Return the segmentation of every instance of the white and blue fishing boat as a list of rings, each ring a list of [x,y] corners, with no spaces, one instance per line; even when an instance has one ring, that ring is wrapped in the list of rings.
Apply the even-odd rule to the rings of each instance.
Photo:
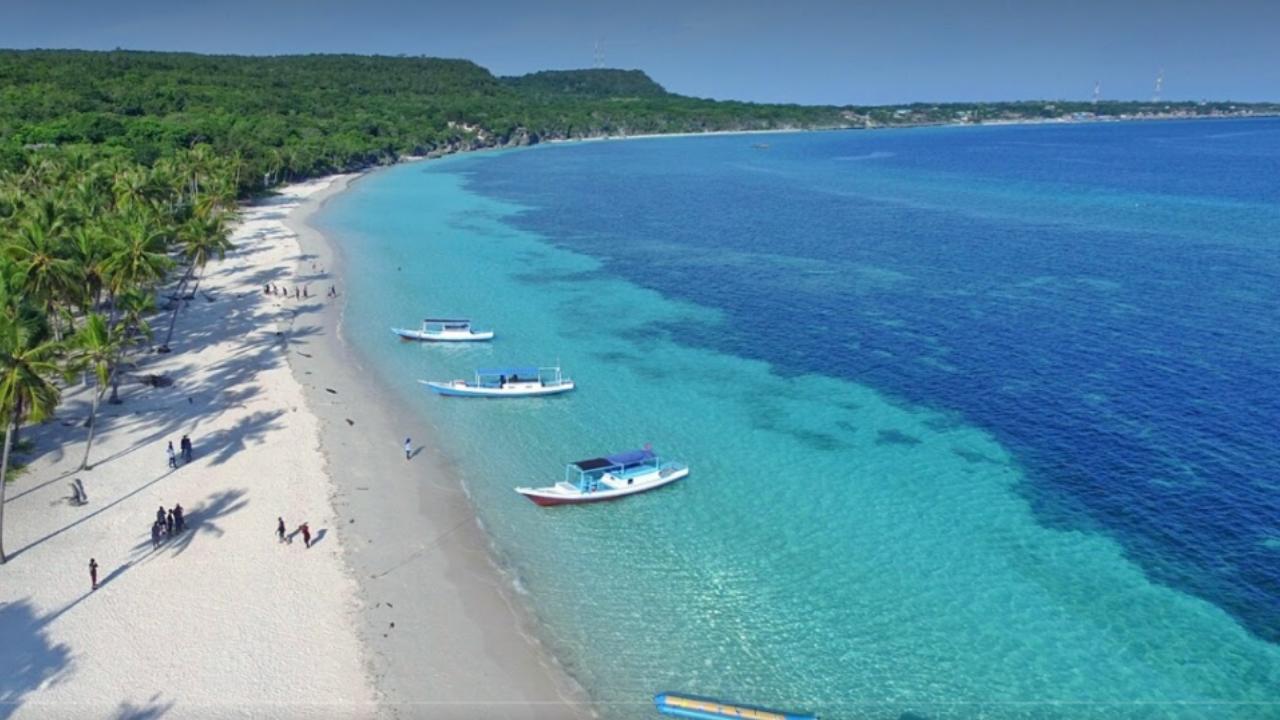
[[[478,331],[473,329],[471,321],[466,319],[447,319],[429,318],[423,320],[421,327],[417,330],[402,328],[392,328],[391,331],[403,339],[422,341],[445,342],[460,342],[483,341],[491,340],[494,336],[493,331]]]
[[[682,479],[689,474],[689,468],[683,463],[663,460],[648,445],[644,448],[570,463],[566,468],[564,481],[545,487],[519,487],[515,490],[540,506],[589,503],[615,499],[655,489]]]
[[[473,380],[432,381],[420,380],[419,382],[438,394],[447,396],[501,398],[542,396],[558,394],[573,390],[576,386],[573,380],[564,376],[559,365],[548,367],[504,367],[475,370]]]

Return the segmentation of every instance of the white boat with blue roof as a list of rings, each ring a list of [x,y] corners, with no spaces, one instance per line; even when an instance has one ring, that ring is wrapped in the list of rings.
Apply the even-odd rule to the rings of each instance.
[[[391,328],[392,332],[403,339],[410,340],[438,342],[463,342],[486,341],[491,340],[494,336],[494,331],[480,331],[473,329],[471,321],[467,319],[451,319],[429,318],[424,319],[419,329]]]
[[[577,461],[567,465],[564,480],[553,485],[544,487],[517,487],[515,491],[541,506],[590,503],[617,499],[659,488],[687,477],[690,471],[686,463],[664,460],[647,447],[640,449]]]
[[[445,396],[499,398],[547,396],[572,391],[576,386],[573,380],[564,376],[559,365],[546,367],[527,366],[523,367],[505,367],[477,369],[472,380],[432,381],[422,380],[418,381],[437,394]]]

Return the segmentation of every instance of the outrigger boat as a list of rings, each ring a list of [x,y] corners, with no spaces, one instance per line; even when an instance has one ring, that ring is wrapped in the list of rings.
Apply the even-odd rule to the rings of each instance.
[[[476,370],[472,381],[460,379],[446,382],[420,380],[419,382],[439,395],[465,397],[523,397],[553,395],[570,391],[576,387],[574,381],[563,376],[560,366],[546,367],[509,367]]]
[[[423,341],[454,342],[481,341],[491,340],[494,336],[493,331],[477,331],[472,328],[470,319],[437,319],[429,318],[423,320],[421,328],[417,330],[402,328],[392,328],[391,331],[403,339]]]
[[[654,697],[654,702],[657,709],[662,715],[699,720],[722,720],[730,718],[752,720],[816,720],[816,715],[790,713],[724,702],[708,698],[672,693],[662,693]]]
[[[647,447],[603,457],[586,459],[571,463],[566,467],[565,480],[548,487],[519,487],[515,490],[540,506],[589,503],[610,500],[655,489],[682,479],[689,474],[689,468],[683,463],[662,460]]]

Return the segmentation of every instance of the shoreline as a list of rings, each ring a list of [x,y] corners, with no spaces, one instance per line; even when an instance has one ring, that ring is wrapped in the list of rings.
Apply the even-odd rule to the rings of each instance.
[[[385,530],[345,544],[347,566],[359,584],[366,609],[359,632],[370,658],[368,666],[381,694],[394,705],[422,690],[427,680],[463,689],[465,700],[445,700],[461,704],[464,713],[485,704],[476,691],[490,691],[505,678],[513,678],[517,687],[534,688],[519,699],[495,701],[508,713],[514,704],[528,709],[517,717],[565,717],[570,713],[594,715],[588,694],[538,639],[537,626],[500,565],[501,552],[479,523],[462,479],[439,457],[449,453],[431,444],[413,461],[417,478],[419,462],[427,466],[426,479],[433,492],[461,495],[428,523],[428,543],[403,554],[403,563],[419,563],[422,552],[443,556],[444,578],[454,590],[502,601],[473,612],[474,602],[459,616],[477,625],[488,640],[478,644],[481,666],[505,665],[486,679],[471,686],[473,670],[459,671],[455,657],[444,667],[434,667],[421,648],[395,642],[382,621],[385,572],[401,572],[392,554],[382,557],[387,563],[379,566],[365,545],[398,535]],[[320,406],[329,408],[321,422],[322,446],[335,490],[334,507],[346,518],[345,505],[366,516],[380,514],[378,502],[390,503],[383,510],[404,511],[393,496],[370,500],[379,485],[404,469],[399,443],[407,427],[417,446],[422,422],[376,374],[363,372],[365,358],[341,337],[345,302],[340,298],[318,314],[321,323],[300,327],[318,352],[303,360],[292,354],[289,362],[296,378],[306,389],[309,404],[318,415]],[[309,221],[328,201],[371,173],[408,163],[446,157],[407,157],[393,164],[336,176],[330,186],[309,198],[285,219],[301,249],[297,276],[321,279],[320,291],[327,289],[327,277],[342,278],[343,248]],[[1243,119],[1159,117],[1019,121],[881,126],[866,129],[909,129],[923,127],[962,127],[1220,119]],[[774,129],[583,138],[543,141],[549,145],[616,140],[819,132],[811,129]],[[356,477],[341,478],[333,469],[378,465],[388,470],[382,473],[364,471]],[[490,146],[456,150],[448,155],[490,151],[528,149],[536,146]],[[527,656],[515,663],[497,663],[495,646]],[[379,449],[375,452],[351,440],[371,432]],[[415,497],[412,479],[396,484],[404,499]],[[352,404],[345,388],[361,387],[362,399]],[[313,255],[326,273],[313,275],[308,267]],[[309,379],[319,366],[328,385]],[[553,700],[538,692],[548,684],[555,688]],[[403,594],[390,602],[397,608],[406,606]],[[408,592],[402,585],[390,594]],[[430,428],[423,435],[431,443]],[[343,415],[338,408],[354,409]],[[430,514],[422,507],[416,514]]]
[[[998,119],[975,122],[962,121],[910,122],[891,124],[867,124],[818,127],[789,127],[766,129],[719,130],[670,133],[649,133],[546,138],[533,143],[513,143],[450,147],[443,151],[436,150],[424,155],[404,156],[385,165],[370,166],[352,173],[361,174],[404,163],[440,159],[454,155],[478,152],[535,148],[540,145],[551,145],[673,138],[686,138],[857,131],[906,130],[928,128],[972,128],[1051,125],[1080,125],[1148,122],[1246,120],[1280,117],[1280,114],[1257,113],[1244,115],[1185,115],[1113,116]]]
[[[339,300],[324,304],[318,312],[295,319],[294,333],[306,339],[306,349],[290,353],[289,364],[319,422],[325,466],[335,488],[332,502],[348,536],[343,550],[347,566],[359,586],[364,608],[357,631],[384,708],[397,715],[399,708],[431,703],[434,717],[474,717],[477,711],[500,718],[592,717],[586,692],[539,642],[535,624],[499,563],[493,541],[479,523],[462,479],[452,471],[433,434],[374,373],[364,371],[364,358],[341,337],[345,302],[341,282],[344,252],[340,242],[325,235],[309,221],[332,198],[372,171],[337,176],[324,190],[313,195],[283,219],[300,249],[296,273],[300,281],[317,283],[317,294],[337,283]],[[406,474],[402,440],[412,436],[416,451]]]

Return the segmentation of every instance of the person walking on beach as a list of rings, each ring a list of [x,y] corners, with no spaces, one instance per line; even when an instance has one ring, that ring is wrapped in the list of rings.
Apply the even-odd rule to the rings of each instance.
[[[97,574],[98,570],[98,565],[95,558],[91,558],[89,565],[89,569],[91,580],[91,589],[96,590],[98,586]]]
[[[302,291],[302,297],[305,298],[309,298],[309,296],[308,287],[304,285]]]
[[[190,463],[192,460],[192,455],[193,445],[188,435],[184,434],[181,439],[180,446],[182,457],[184,463]]]
[[[299,531],[303,538],[305,547],[309,549],[311,536],[308,524],[305,522],[299,526]]]
[[[165,525],[167,537],[172,538],[174,534],[175,521],[173,513],[171,509],[167,514]]]
[[[185,519],[183,514],[184,510],[180,504],[176,504],[172,511],[172,513],[174,518],[176,531],[180,533],[184,530],[185,524]]]
[[[337,296],[336,287],[331,285],[331,287],[328,293],[329,297],[335,297]]]
[[[278,542],[282,543],[286,541],[286,528],[285,523],[282,517],[278,517],[278,523],[276,531],[276,534],[278,538]]]
[[[153,545],[153,549],[158,549],[160,544],[161,526],[161,522],[157,521],[153,523],[151,530],[151,537]]]
[[[169,441],[167,447],[168,467],[175,470],[178,467],[176,454],[171,441]]]
[[[295,299],[301,299],[301,291],[296,285],[295,288],[295,293],[294,295]]]
[[[410,438],[406,438],[404,445],[404,448],[406,460],[410,460],[412,455],[412,444]]]
[[[162,505],[157,509],[156,518],[156,522],[163,526],[164,522],[165,522],[166,512]]]

